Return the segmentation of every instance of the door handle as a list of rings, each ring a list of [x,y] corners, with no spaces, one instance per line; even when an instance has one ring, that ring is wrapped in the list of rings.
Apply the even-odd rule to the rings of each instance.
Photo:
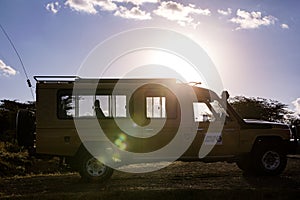
[[[230,131],[231,132],[237,130],[233,128],[227,128],[229,129],[224,129],[224,131]]]

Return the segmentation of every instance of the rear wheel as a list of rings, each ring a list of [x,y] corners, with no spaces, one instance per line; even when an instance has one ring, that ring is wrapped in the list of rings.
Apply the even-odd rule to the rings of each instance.
[[[84,153],[84,155],[82,155],[80,163],[79,172],[84,181],[92,182],[90,181],[100,182],[104,182],[108,180],[111,177],[113,173],[113,169],[105,165],[99,161],[99,160],[88,153]]]

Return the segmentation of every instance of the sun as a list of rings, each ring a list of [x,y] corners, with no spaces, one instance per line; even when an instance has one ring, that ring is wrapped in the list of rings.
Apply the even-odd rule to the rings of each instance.
[[[188,83],[191,82],[202,82],[205,86],[205,79],[199,70],[190,62],[182,56],[170,51],[162,49],[147,48],[143,48],[129,52],[115,59],[107,68],[103,77],[133,78],[174,78],[182,82]]]

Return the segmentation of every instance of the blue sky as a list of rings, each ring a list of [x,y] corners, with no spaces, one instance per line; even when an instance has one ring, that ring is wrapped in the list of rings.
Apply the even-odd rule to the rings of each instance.
[[[185,1],[137,0],[67,0],[60,1],[52,0],[31,1],[21,0],[16,1],[8,0],[0,0],[0,22],[13,41],[25,65],[31,80],[34,86],[33,75],[74,75],[90,51],[101,42],[113,35],[130,29],[148,27],[158,27],[171,29],[186,35],[198,43],[208,54],[215,64],[223,81],[224,86],[232,96],[241,95],[274,99],[289,105],[291,109],[300,109],[300,36],[300,1],[296,0],[189,0]],[[33,100],[26,84],[26,79],[17,57],[4,34],[0,31],[0,99],[16,99],[22,101]]]

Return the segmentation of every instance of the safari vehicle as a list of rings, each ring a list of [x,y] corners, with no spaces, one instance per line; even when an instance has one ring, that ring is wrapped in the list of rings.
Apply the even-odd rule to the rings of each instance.
[[[89,122],[96,119],[110,141],[123,151],[139,153],[148,153],[162,148],[173,140],[181,123],[185,122],[184,137],[193,139],[190,145],[176,160],[214,162],[218,161],[235,162],[239,168],[247,172],[262,175],[278,175],[285,169],[287,162],[287,155],[295,151],[296,144],[290,140],[297,141],[296,134],[286,125],[282,124],[249,120],[243,120],[227,102],[229,94],[225,91],[221,98],[211,90],[178,82],[174,79],[86,79],[75,77],[35,76],[36,84],[36,113],[34,114],[26,110],[20,110],[17,117],[17,136],[20,144],[35,149],[36,154],[43,154],[63,157],[72,168],[78,171],[85,180],[93,180],[106,181],[112,174],[114,169],[97,160],[84,144],[93,140],[92,132],[97,133],[97,127],[89,124]],[[217,123],[223,117],[224,125],[218,134],[208,132],[210,125]],[[151,122],[159,122],[164,120],[164,126],[157,134],[153,134],[153,129],[148,126]],[[210,152],[204,157],[199,157],[199,150],[207,143],[214,143]],[[120,140],[120,129],[116,123],[116,119],[127,126],[128,133],[124,133]],[[84,140],[80,135],[75,122],[84,124]],[[137,87],[133,94],[127,93],[127,88],[133,88]],[[179,98],[184,99],[184,106],[179,103]],[[191,97],[190,91],[194,91],[195,99]],[[189,126],[196,127],[194,134]],[[176,92],[170,90],[167,86],[171,86]],[[98,151],[100,157],[105,151]],[[98,142],[96,146],[101,147],[102,143]],[[140,134],[138,137],[130,132]],[[74,93],[75,82],[77,89]],[[183,115],[184,109],[188,111]],[[119,89],[115,89],[117,83]]]

